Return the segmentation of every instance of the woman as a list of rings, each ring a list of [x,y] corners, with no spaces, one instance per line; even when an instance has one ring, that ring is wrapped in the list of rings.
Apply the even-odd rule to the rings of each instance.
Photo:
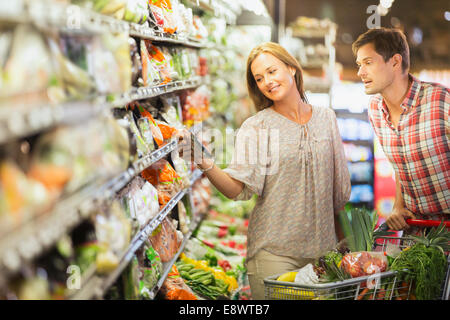
[[[237,200],[249,199],[255,192],[259,196],[255,207],[250,216],[248,230],[248,247],[246,265],[253,299],[264,299],[264,287],[263,278],[301,268],[336,245],[336,232],[341,239],[340,229],[337,223],[337,215],[350,197],[350,179],[334,112],[330,108],[312,106],[307,103],[303,87],[302,69],[297,61],[280,45],[270,42],[259,45],[251,51],[247,63],[247,84],[249,93],[259,112],[246,120],[238,131],[232,163],[224,171],[217,167],[211,159],[202,159],[197,164],[216,188],[229,198]]]

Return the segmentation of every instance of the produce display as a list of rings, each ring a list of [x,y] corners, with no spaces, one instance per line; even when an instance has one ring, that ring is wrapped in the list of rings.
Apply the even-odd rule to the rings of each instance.
[[[246,240],[247,225],[248,221],[230,216],[226,214],[214,211],[210,211],[208,215],[202,222],[194,234],[188,241],[182,254],[176,263],[179,273],[189,287],[198,295],[204,299],[249,299],[251,295],[248,289],[248,281],[244,264],[246,253]]]

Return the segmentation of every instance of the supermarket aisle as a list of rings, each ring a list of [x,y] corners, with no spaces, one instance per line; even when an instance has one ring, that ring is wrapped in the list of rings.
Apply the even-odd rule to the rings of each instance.
[[[244,55],[236,39],[249,35],[247,30],[235,27],[236,17],[242,9],[238,2],[161,0],[150,2],[146,0],[82,1],[23,0],[10,3],[0,1],[1,45],[0,134],[0,299],[205,299],[241,299],[249,296],[243,264],[246,246],[245,221],[252,204],[231,204],[215,194],[198,169],[178,156],[175,133],[186,126],[202,141],[209,126],[225,130],[247,117],[245,89],[240,82],[243,72]],[[174,275],[187,275],[181,264],[187,261],[203,272],[203,279],[193,275],[174,281]],[[268,40],[266,32],[256,31],[249,42]],[[223,208],[215,214],[210,213],[211,208]],[[239,110],[235,119],[232,110]]]

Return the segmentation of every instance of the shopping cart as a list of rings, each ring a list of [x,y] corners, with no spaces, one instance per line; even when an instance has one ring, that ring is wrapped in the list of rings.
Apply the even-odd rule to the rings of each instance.
[[[272,300],[351,300],[403,300],[416,299],[412,293],[412,282],[407,283],[401,280],[397,272],[393,271],[385,271],[374,275],[358,277],[340,281],[310,285],[304,285],[276,280],[281,274],[271,276],[264,279],[265,289],[265,298]],[[394,245],[404,249],[414,244],[414,241],[404,237],[389,237],[383,236],[375,239],[373,251],[378,251],[385,252],[389,245]],[[436,300],[449,300],[450,292],[450,256],[447,256],[447,270],[440,293]],[[407,219],[406,222],[410,225],[424,227],[436,227],[440,223],[439,221]],[[445,221],[447,228],[450,228],[450,221]],[[387,229],[383,224],[380,229]]]

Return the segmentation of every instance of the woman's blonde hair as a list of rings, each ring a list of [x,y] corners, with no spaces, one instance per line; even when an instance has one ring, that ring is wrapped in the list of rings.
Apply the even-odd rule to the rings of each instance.
[[[258,111],[260,111],[272,105],[273,101],[266,97],[259,89],[252,73],[251,66],[254,60],[262,53],[268,53],[276,57],[288,66],[293,67],[296,71],[294,76],[297,88],[303,101],[307,101],[303,86],[303,74],[302,69],[299,63],[287,50],[277,43],[271,42],[265,42],[252,49],[247,60],[247,70],[246,68],[247,86],[249,95]]]

